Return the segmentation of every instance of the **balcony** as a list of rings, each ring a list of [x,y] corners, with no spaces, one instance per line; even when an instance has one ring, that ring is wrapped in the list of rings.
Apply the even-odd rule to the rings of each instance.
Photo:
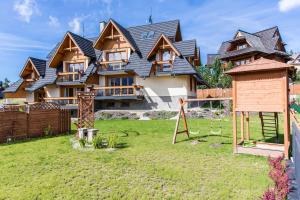
[[[57,81],[58,85],[63,85],[67,83],[71,83],[71,84],[73,83],[75,85],[79,84],[80,80],[82,76],[82,73],[76,72],[60,72],[62,73],[58,73],[58,77],[56,83]]]
[[[97,91],[97,95],[96,100],[130,100],[130,99],[134,100],[138,100],[143,99],[144,94],[143,93],[143,86],[137,85],[134,85],[130,86],[107,86],[101,87],[103,86],[94,87],[93,89]]]
[[[123,74],[126,74],[132,70],[130,70],[126,69],[126,65],[128,64],[128,60],[116,60],[114,61],[104,61],[100,62],[100,67],[98,69],[98,74],[103,75]]]
[[[173,62],[172,60],[168,60],[166,61],[155,61],[151,64],[155,65],[156,69],[155,71],[157,75],[166,74],[170,74],[172,72],[173,68]]]

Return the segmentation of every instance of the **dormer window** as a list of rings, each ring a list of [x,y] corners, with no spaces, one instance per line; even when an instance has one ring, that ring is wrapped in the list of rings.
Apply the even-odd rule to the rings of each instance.
[[[171,52],[168,50],[164,50],[162,54],[162,61],[167,61],[171,60]]]
[[[128,48],[124,48],[120,49],[115,49],[107,50],[103,51],[102,58],[101,63],[100,61],[101,66],[101,70],[106,70],[110,71],[119,70],[124,70],[126,65],[128,62],[130,54],[130,49]]]
[[[237,50],[239,50],[247,48],[247,44],[240,44],[242,45],[237,45]]]

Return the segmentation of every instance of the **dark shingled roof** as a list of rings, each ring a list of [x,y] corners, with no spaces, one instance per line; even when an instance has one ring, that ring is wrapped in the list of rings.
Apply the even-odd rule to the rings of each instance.
[[[42,75],[43,77],[45,76],[46,66],[46,60],[39,59],[31,57],[28,58],[32,61],[32,62],[38,71],[41,77]]]
[[[189,40],[181,41],[173,43],[176,48],[180,51],[183,56],[193,56],[195,53],[196,44],[196,40],[195,39],[193,40]]]
[[[29,92],[34,92],[34,91],[39,89],[47,85],[52,84],[54,83],[57,77],[56,73],[56,69],[52,68],[51,68],[47,65],[49,64],[47,61],[46,71],[45,76],[42,78],[33,83],[31,87],[27,87],[25,90]]]
[[[135,50],[131,53],[128,64],[126,66],[126,71],[130,70],[135,72],[138,75],[142,77],[149,77],[152,66],[152,60],[147,60],[147,55],[154,45],[159,37],[163,34],[169,38],[175,38],[178,30],[180,29],[179,20],[175,20],[138,26],[125,28],[115,21],[111,19],[114,24],[118,27]],[[193,55],[195,50],[197,47],[196,40],[183,40],[185,41],[172,42],[181,54],[181,56],[176,56],[173,65],[173,70],[169,73],[175,75],[194,74],[198,81],[201,82],[202,78],[196,71],[193,66],[189,63],[185,57]],[[91,74],[96,73],[97,65],[96,61],[101,59],[102,51],[93,48],[93,44],[97,39],[99,37],[85,38],[71,32],[67,32],[74,40],[75,42],[85,55],[91,58],[90,63],[80,81],[81,84],[86,82],[86,81]],[[33,83],[31,87],[27,87],[25,91],[32,92],[49,84],[54,84],[57,78],[56,72],[60,69],[49,68],[49,62],[53,56],[60,44],[59,42],[47,56],[47,63],[42,60],[35,62],[43,72],[40,66],[44,66],[44,77],[42,77],[34,83]],[[146,38],[142,38],[142,33],[153,32],[153,37]],[[16,87],[22,83],[22,80],[18,80],[10,90],[16,91]]]
[[[92,58],[96,58],[95,50],[94,50],[93,46],[93,42],[74,33],[70,32],[68,32],[75,41],[75,42],[79,47],[82,51],[84,55]]]
[[[280,51],[276,50],[276,45],[279,40],[281,40],[280,35],[275,35],[276,32],[279,31],[277,26],[271,28],[254,33],[250,33],[240,30],[236,31],[241,34],[241,36],[225,42],[223,42],[219,49],[218,54],[220,54],[220,58],[228,58],[247,53],[254,52],[260,52],[268,54],[279,54],[284,56],[288,56],[288,55],[284,49],[284,51]],[[251,47],[244,49],[231,51],[227,51],[231,44],[237,41],[243,39],[247,41],[247,42]]]
[[[23,79],[19,79],[19,80],[13,83],[7,88],[3,91],[3,93],[10,92],[16,92],[21,85],[22,85],[23,81]]]

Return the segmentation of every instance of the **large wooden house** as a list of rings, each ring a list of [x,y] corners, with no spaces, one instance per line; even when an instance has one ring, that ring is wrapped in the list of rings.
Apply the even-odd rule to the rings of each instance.
[[[279,30],[277,26],[267,29],[254,33],[249,33],[242,30],[238,30],[235,34],[232,40],[227,41],[222,43],[218,51],[219,57],[224,63],[225,67],[230,60],[234,66],[236,66],[249,63],[262,57],[286,63],[290,59],[288,53],[286,52],[285,45],[280,34]]]
[[[183,40],[179,20],[170,21],[125,28],[111,18],[107,23],[101,21],[99,37],[92,38],[85,38],[71,32],[67,32],[62,39],[44,60],[29,57],[20,73],[20,79],[5,90],[5,98],[25,97],[28,103],[42,101],[55,102],[66,105],[77,105],[76,95],[78,91],[85,91],[92,86],[97,91],[96,102],[96,107],[104,109],[150,109],[169,110],[178,109],[178,98],[195,98],[197,85],[205,83],[196,71],[195,66],[200,66],[200,53],[195,40]]]

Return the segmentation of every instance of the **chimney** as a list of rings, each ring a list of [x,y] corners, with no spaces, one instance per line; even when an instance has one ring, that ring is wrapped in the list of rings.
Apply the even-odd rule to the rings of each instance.
[[[105,21],[101,21],[99,24],[99,25],[100,35],[104,29],[106,25],[106,22]]]

